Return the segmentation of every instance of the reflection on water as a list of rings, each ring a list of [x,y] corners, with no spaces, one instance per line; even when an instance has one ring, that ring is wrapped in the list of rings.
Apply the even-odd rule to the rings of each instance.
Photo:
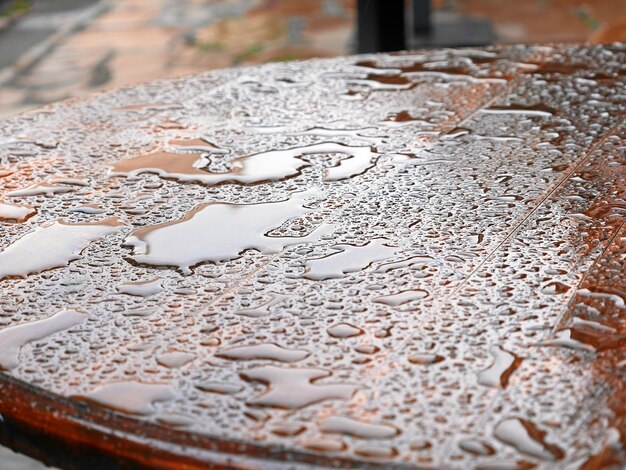
[[[235,69],[105,94],[75,106],[41,110],[15,120],[0,128],[0,366],[10,375],[86,409],[122,416],[137,439],[154,426],[166,440],[185,430],[202,447],[210,435],[237,442],[237,459],[248,444],[293,450],[289,457],[296,467],[312,455],[326,466],[372,464],[384,467],[405,463],[424,468],[530,468],[624,459],[615,430],[623,416],[623,387],[617,372],[623,364],[625,275],[623,113],[618,76],[626,49],[547,47],[436,51],[270,65],[253,70]],[[18,137],[27,128],[43,143]],[[559,61],[573,65],[561,68],[540,65]]]

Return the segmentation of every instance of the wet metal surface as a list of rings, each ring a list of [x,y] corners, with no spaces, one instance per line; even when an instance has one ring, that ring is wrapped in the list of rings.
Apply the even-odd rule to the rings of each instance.
[[[13,429],[66,445],[152,467],[178,461],[196,469],[210,463],[268,467],[382,465],[415,468],[621,468],[626,463],[624,397],[626,293],[625,47],[506,47],[487,50],[452,50],[274,64],[222,71],[154,83],[51,106],[5,122],[0,132],[0,404],[2,441],[60,465],[59,455],[37,453],[5,430]]]

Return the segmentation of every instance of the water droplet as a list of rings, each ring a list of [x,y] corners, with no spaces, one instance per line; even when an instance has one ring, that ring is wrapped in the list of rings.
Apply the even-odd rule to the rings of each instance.
[[[554,113],[551,108],[541,105],[532,106],[514,105],[508,106],[496,106],[482,109],[480,113],[489,114],[499,114],[520,115],[534,117],[552,117]]]
[[[245,205],[224,203],[210,203],[199,206],[180,220],[144,227],[133,231],[130,237],[126,239],[125,245],[133,248],[131,259],[138,263],[159,266],[176,266],[187,275],[191,273],[191,267],[207,261],[225,261],[239,258],[244,250],[255,249],[267,254],[278,252],[286,246],[315,240],[326,230],[330,230],[328,226],[316,230],[306,237],[269,237],[264,235],[288,220],[312,211],[304,206],[306,200],[317,193],[312,190],[294,194],[286,201]]]
[[[164,178],[169,178],[187,182],[196,182],[208,185],[215,185],[226,183],[250,184],[281,180],[298,175],[303,168],[311,165],[301,157],[317,154],[342,154],[347,156],[336,165],[326,169],[323,176],[326,181],[336,181],[359,175],[375,165],[378,154],[372,150],[370,146],[351,146],[329,142],[282,150],[274,150],[238,158],[230,162],[231,171],[220,173],[212,173],[202,168],[209,163],[202,154],[184,153],[183,154],[162,151],[121,161],[112,166],[110,174],[114,176],[134,176],[146,173],[155,173]]]
[[[269,300],[257,306],[246,309],[242,309],[235,312],[238,315],[254,318],[259,318],[270,314],[270,307],[274,306],[283,302],[290,297],[287,295],[272,292],[270,293],[271,297]]]
[[[426,353],[419,354],[413,354],[408,357],[408,361],[413,364],[422,365],[429,365],[438,363],[443,361],[444,357],[439,355]]]
[[[115,108],[119,110],[125,110],[142,111],[144,110],[155,111],[174,110],[183,108],[182,104],[176,103],[139,103],[135,104],[127,105]]]
[[[426,264],[434,262],[433,258],[429,256],[414,256],[407,259],[389,263],[381,264],[380,267],[375,270],[375,272],[380,273],[386,273],[396,269],[408,268],[412,268]]]
[[[379,445],[369,445],[365,446],[361,445],[362,446],[358,446],[353,450],[356,454],[366,458],[379,459],[387,459],[392,458],[398,455],[397,449],[391,446]]]
[[[121,285],[117,287],[117,291],[122,294],[125,294],[133,296],[146,297],[158,294],[163,290],[163,287],[160,279],[153,279],[144,281],[131,282]]]
[[[412,116],[407,110],[393,113],[386,117],[384,121],[383,121],[386,125],[390,125],[395,127],[409,124],[413,123],[417,123],[426,125],[429,124],[428,121]]]
[[[586,335],[578,330],[571,328],[560,331],[556,333],[554,338],[544,340],[539,344],[543,346],[558,346],[578,350],[590,352],[595,352],[596,350],[592,344],[588,344],[585,340],[591,339],[591,335]]]
[[[223,149],[212,143],[202,138],[196,139],[183,139],[170,141],[168,145],[172,147],[178,151],[188,151],[208,153],[222,153],[220,154],[228,153],[228,150]]]
[[[626,308],[626,294],[618,288],[609,287],[608,285],[604,287],[596,287],[588,289],[579,289],[576,294],[586,297],[602,299],[612,301],[616,307],[621,309]]]
[[[459,441],[459,448],[469,453],[476,455],[486,456],[495,454],[495,449],[484,441],[476,438],[466,438]]]
[[[364,135],[364,132],[377,129],[374,127],[369,127],[353,129],[334,129],[323,127],[314,127],[303,131],[289,134],[297,136],[302,135],[310,135],[326,137],[333,137],[344,136],[351,137],[379,144],[383,142],[384,136],[376,136]]]
[[[396,247],[386,245],[384,239],[374,239],[369,242],[361,246],[357,246],[345,244],[339,245],[333,245],[331,249],[338,251],[322,258],[307,260],[305,272],[302,277],[313,280],[324,280],[341,278],[350,273],[357,272],[366,268],[375,262],[384,260],[394,255],[399,249]]]
[[[288,349],[273,343],[266,343],[262,344],[245,346],[239,346],[227,349],[220,350],[216,356],[228,359],[245,360],[263,359],[284,362],[296,362],[304,359],[309,356],[309,352],[305,350],[293,349]]]
[[[170,413],[166,414],[162,414],[156,418],[159,423],[174,427],[185,427],[193,425],[195,421],[191,417],[179,414]]]
[[[56,177],[52,179],[51,178],[50,183],[55,184],[60,184],[72,186],[78,186],[85,187],[89,186],[89,182],[87,180],[78,178],[60,177]]]
[[[177,351],[173,351],[158,355],[156,359],[159,364],[166,367],[171,368],[178,368],[184,366],[196,358],[194,354]]]
[[[10,197],[26,197],[40,195],[50,196],[56,194],[61,194],[75,191],[75,188],[64,186],[57,184],[42,182],[44,183],[36,183],[25,188],[12,191],[6,194]]]
[[[333,337],[340,338],[347,338],[357,336],[364,334],[363,330],[353,325],[346,323],[340,323],[330,326],[327,330],[328,334]]]
[[[346,444],[339,440],[327,437],[321,436],[316,437],[308,439],[304,444],[306,448],[322,452],[340,452],[346,448]]]
[[[93,241],[120,230],[123,225],[117,218],[110,218],[98,222],[77,224],[70,224],[60,220],[51,224],[43,226],[25,235],[10,245],[0,253],[0,279],[10,276],[16,276],[25,277],[29,274],[38,273],[49,269],[62,267],[71,261],[79,259],[82,251]]]
[[[275,426],[271,431],[274,434],[283,437],[291,437],[296,436],[304,432],[307,429],[304,425],[292,423],[284,423]]]
[[[80,213],[92,215],[96,215],[105,212],[104,210],[97,205],[93,204],[89,204],[81,206],[70,209],[70,212]]]
[[[608,326],[596,321],[592,321],[583,319],[578,317],[573,318],[573,323],[574,327],[585,328],[589,328],[606,332],[610,333],[614,333],[617,331],[615,328]]]
[[[86,394],[73,396],[74,399],[90,401],[115,410],[132,414],[147,415],[153,414],[156,410],[153,403],[172,400],[176,397],[174,390],[171,386],[163,384],[149,383],[134,381],[123,381],[104,385]]]
[[[510,418],[502,421],[497,424],[494,431],[495,437],[504,443],[514,447],[520,452],[538,458],[551,461],[563,459],[564,453],[558,446],[549,443],[545,441],[546,432],[539,429],[536,425],[529,421],[518,418]]]
[[[0,202],[0,221],[5,220],[18,223],[26,220],[35,214],[36,210],[30,206],[24,205],[16,205],[5,203]]]
[[[367,355],[375,354],[380,351],[380,348],[374,345],[366,344],[360,344],[354,348],[355,350],[356,351],[362,354],[369,354]]]
[[[395,307],[403,305],[407,303],[426,298],[428,296],[428,292],[424,290],[419,289],[410,290],[402,291],[398,293],[379,297],[375,298],[374,302],[383,304]]]
[[[7,370],[16,367],[19,363],[19,353],[22,347],[31,342],[45,338],[61,331],[66,330],[81,323],[86,319],[85,315],[72,310],[62,310],[51,316],[41,320],[19,324],[19,325],[0,330],[0,370]]]
[[[541,289],[541,293],[544,294],[550,295],[563,294],[570,290],[570,286],[567,285],[560,282],[555,281],[548,284]]]
[[[391,425],[383,423],[373,423],[361,421],[346,417],[330,417],[322,420],[320,424],[320,430],[327,433],[333,433],[344,434],[359,438],[368,439],[386,439],[397,435],[401,432],[397,428]]]
[[[291,409],[304,407],[321,401],[333,399],[350,399],[358,387],[354,385],[329,383],[317,384],[320,379],[331,376],[330,372],[318,369],[282,368],[271,366],[263,366],[241,372],[241,376],[246,380],[257,381],[268,385],[268,390],[259,397],[249,400],[248,404],[252,405]]]
[[[512,353],[509,352],[500,347],[495,347],[490,351],[495,361],[488,368],[478,373],[478,383],[485,386],[492,387],[506,387],[511,376],[520,365],[522,360]]]
[[[234,383],[223,382],[213,381],[204,381],[206,382],[199,383],[194,386],[200,390],[206,392],[229,395],[234,394],[241,392],[244,388],[242,385]]]

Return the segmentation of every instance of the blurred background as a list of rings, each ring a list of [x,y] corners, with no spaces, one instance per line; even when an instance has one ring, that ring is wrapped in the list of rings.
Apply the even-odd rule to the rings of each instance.
[[[358,51],[356,24],[357,0],[0,0],[0,119],[50,102],[99,90],[166,77],[237,65],[349,54]],[[626,40],[626,0],[430,0],[427,27],[416,33],[412,27],[406,39],[407,47],[432,47],[513,43],[576,42],[606,42]]]

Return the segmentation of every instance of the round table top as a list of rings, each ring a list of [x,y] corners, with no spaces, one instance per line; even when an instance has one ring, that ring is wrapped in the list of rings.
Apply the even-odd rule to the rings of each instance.
[[[626,429],[624,407],[626,260],[624,135],[626,46],[506,46],[489,49],[436,50],[269,64],[164,80],[55,104],[2,122],[0,143],[0,442],[59,466],[178,468],[222,466],[279,468],[330,467],[545,468],[623,464]]]

